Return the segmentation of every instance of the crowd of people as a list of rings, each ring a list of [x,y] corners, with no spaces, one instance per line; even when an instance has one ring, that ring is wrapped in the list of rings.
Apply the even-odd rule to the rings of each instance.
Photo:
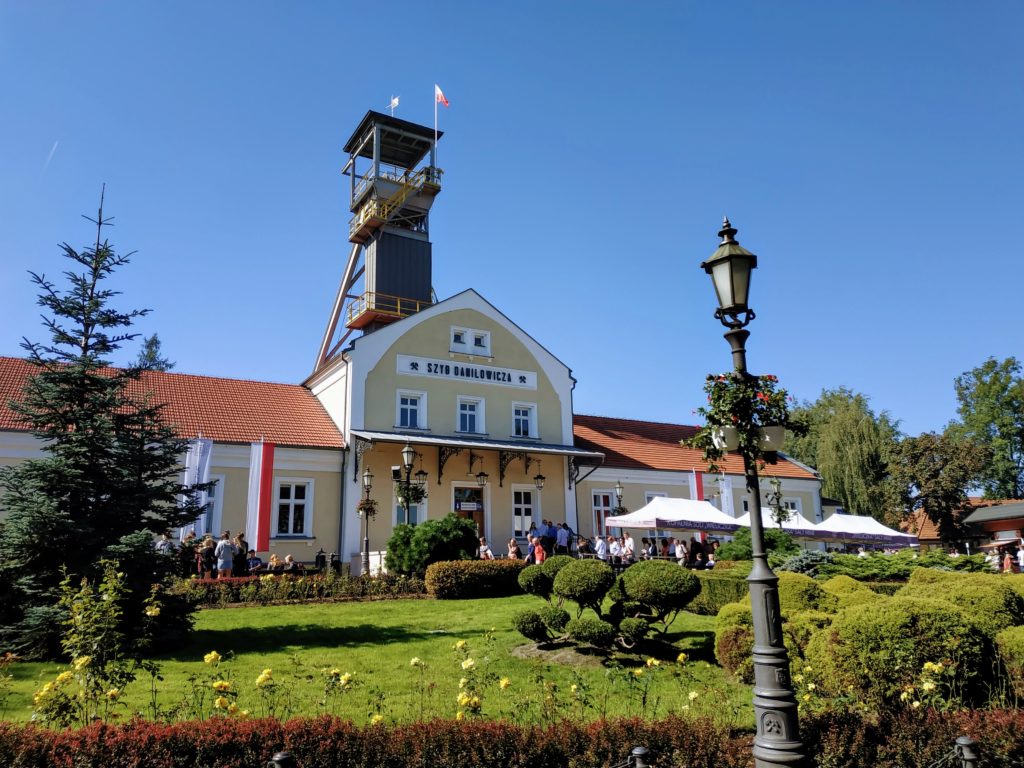
[[[156,544],[157,551],[164,555],[178,557],[180,575],[192,575],[201,578],[215,578],[244,577],[265,572],[294,572],[302,570],[303,566],[290,554],[281,559],[277,554],[271,554],[267,564],[250,548],[242,532],[232,537],[229,531],[224,531],[216,541],[210,533],[200,538],[191,530],[185,537],[180,547],[176,546],[169,533],[164,533]]]
[[[628,532],[619,537],[596,535],[591,539],[576,535],[565,522],[556,525],[553,521],[542,520],[540,527],[532,523],[526,537],[525,550],[516,537],[509,538],[505,555],[495,553],[484,536],[480,538],[476,557],[485,560],[500,558],[523,560],[532,564],[542,563],[549,555],[574,555],[581,558],[592,557],[606,562],[615,567],[624,567],[641,560],[662,560],[675,561],[681,566],[697,570],[709,569],[715,567],[715,554],[719,546],[719,541],[700,541],[693,535],[688,543],[673,537],[655,538],[642,537],[638,548],[633,537]]]

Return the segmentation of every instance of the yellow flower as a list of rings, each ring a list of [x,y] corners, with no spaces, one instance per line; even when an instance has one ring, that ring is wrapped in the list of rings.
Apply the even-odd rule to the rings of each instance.
[[[222,696],[218,696],[214,701],[214,707],[218,709],[227,709],[229,705],[228,699]]]
[[[348,687],[351,683],[353,677],[351,673],[346,673],[340,676],[339,683],[344,687]]]
[[[676,662],[680,664],[684,664],[688,658],[686,652],[680,652],[677,657]]]
[[[698,698],[699,694],[695,691],[690,691],[688,695],[688,698],[691,702]]]
[[[456,720],[460,721],[464,719],[464,712],[461,710],[457,712],[456,716]]]
[[[465,687],[469,681],[468,680],[468,679],[464,677],[460,679],[458,688],[459,687],[461,689]]]
[[[930,692],[936,688],[936,684],[929,680],[922,683],[922,690],[926,692]]]
[[[231,682],[224,680],[218,680],[212,684],[212,688],[216,691],[221,693],[226,692],[231,690]]]
[[[914,700],[916,701],[912,702],[911,706],[913,709],[917,709],[921,707],[921,703],[922,702]]]
[[[798,674],[793,676],[793,681],[799,684],[803,682],[805,678],[802,674]]]
[[[681,708],[682,711],[689,711],[690,709],[690,705],[683,705]]]
[[[804,701],[808,701],[812,698],[810,694],[808,693],[802,697]]]
[[[635,677],[639,678],[643,676],[645,673],[646,669],[641,667],[639,668],[634,669],[634,673]]]
[[[570,688],[570,690],[572,694],[576,694],[578,690],[578,685],[576,684],[572,684]]]
[[[160,615],[161,611],[160,606],[153,605],[146,608],[145,614],[150,617],[156,617]]]
[[[469,708],[474,711],[479,710],[481,706],[481,699],[477,696],[473,696],[470,700],[468,704]]]
[[[459,707],[463,707],[467,705],[471,699],[471,696],[465,692],[460,692],[457,697],[457,703]]]
[[[369,722],[371,726],[376,725],[382,722],[384,718],[381,714],[377,713],[371,717]]]
[[[509,677],[504,677],[499,680],[499,687],[503,690],[507,689],[510,685],[511,682]]]
[[[334,668],[330,670],[329,674],[330,676],[335,678],[340,677],[341,673],[340,669],[336,668]]]
[[[75,669],[80,670],[85,667],[88,666],[91,661],[91,657],[87,655],[86,656],[78,657],[72,662]]]
[[[650,668],[660,666],[660,661],[654,658],[648,658],[646,661],[646,666]]]
[[[462,651],[466,646],[466,640],[459,640],[453,645],[453,649]]]
[[[212,651],[204,656],[204,662],[209,665],[214,665],[218,664],[222,657],[216,651]]]
[[[256,687],[263,687],[269,684],[273,683],[272,676],[267,674],[266,675],[266,671],[257,677],[255,683]]]
[[[232,702],[227,708],[227,712],[230,714],[235,714],[239,711],[238,707],[236,703]]]
[[[116,701],[119,697],[121,692],[118,689],[114,688],[107,691],[106,694],[107,698],[112,701]]]
[[[419,657],[413,657],[410,661],[410,666],[415,667],[419,667],[423,666],[423,663]]]
[[[812,667],[808,665],[803,668],[803,672],[808,673],[814,670],[813,669]]]
[[[249,717],[249,711],[245,709],[238,711],[238,716],[243,719]]]
[[[900,696],[900,700],[904,702],[905,702],[909,700],[911,695],[909,691],[903,691]]]
[[[72,679],[74,674],[70,671],[65,671],[57,675],[55,683],[62,684]]]
[[[467,658],[462,662],[461,666],[463,670],[468,671],[475,669],[475,661],[471,658]]]
[[[810,692],[816,689],[816,684],[812,682],[813,683],[808,683],[807,688]]]

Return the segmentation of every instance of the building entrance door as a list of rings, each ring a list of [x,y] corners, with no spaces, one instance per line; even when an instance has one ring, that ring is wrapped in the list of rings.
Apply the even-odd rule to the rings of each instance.
[[[484,514],[483,489],[478,487],[455,487],[454,492],[454,505],[456,513],[459,517],[471,519],[475,522],[479,536],[487,536],[484,527]]]

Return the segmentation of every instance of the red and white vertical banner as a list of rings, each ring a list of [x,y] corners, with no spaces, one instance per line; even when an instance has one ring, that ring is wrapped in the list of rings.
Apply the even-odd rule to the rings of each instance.
[[[443,104],[443,106],[447,108],[449,106],[449,102],[438,84],[435,83],[434,98],[434,142],[435,154],[438,137],[438,104]]]
[[[274,459],[275,444],[262,441],[251,443],[250,466],[246,523],[246,539],[251,547],[260,553],[269,550]]]
[[[703,475],[695,470],[691,470],[690,487],[690,494],[692,499],[697,500],[704,500]]]

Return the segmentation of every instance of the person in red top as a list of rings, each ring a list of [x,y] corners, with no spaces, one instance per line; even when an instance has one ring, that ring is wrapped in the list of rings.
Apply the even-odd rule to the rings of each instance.
[[[539,564],[543,563],[546,557],[546,554],[539,537],[535,537],[532,541],[534,547],[533,551],[534,563]]]

